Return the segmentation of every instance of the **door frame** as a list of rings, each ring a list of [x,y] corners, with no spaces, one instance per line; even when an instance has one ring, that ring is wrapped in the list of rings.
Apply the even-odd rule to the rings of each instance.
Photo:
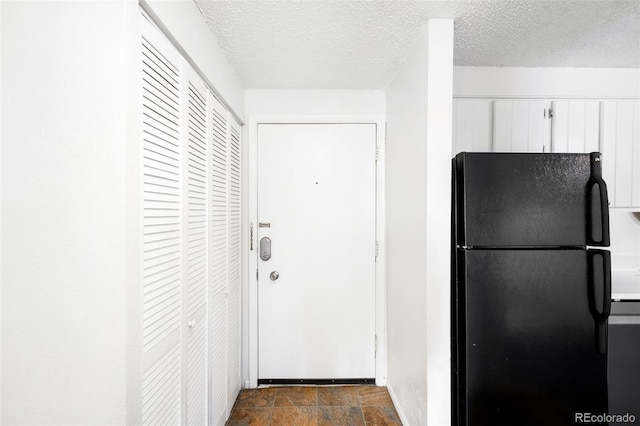
[[[373,115],[251,115],[246,126],[247,153],[246,161],[247,191],[248,196],[246,200],[247,210],[245,225],[247,230],[248,244],[244,252],[246,263],[242,293],[243,341],[242,350],[243,388],[257,388],[258,374],[258,282],[257,277],[258,261],[257,238],[257,202],[258,128],[258,124],[374,124],[376,128],[377,160],[376,171],[376,237],[378,244],[378,254],[375,264],[375,326],[376,338],[375,381],[377,386],[386,385],[387,354],[386,347],[386,200],[385,166],[386,122],[385,116]]]

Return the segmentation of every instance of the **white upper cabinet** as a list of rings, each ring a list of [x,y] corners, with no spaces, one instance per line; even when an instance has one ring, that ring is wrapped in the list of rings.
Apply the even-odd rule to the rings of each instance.
[[[493,105],[493,152],[550,152],[549,112],[550,102],[542,100],[494,100]]]
[[[453,156],[460,152],[490,152],[492,144],[492,101],[484,99],[476,100],[458,99],[454,99],[453,104]]]
[[[591,101],[572,100],[568,101],[553,101],[552,106],[553,115],[552,122],[552,152],[561,153],[586,153],[599,151],[600,106],[598,101]]]
[[[609,199],[611,207],[640,209],[640,101],[607,101],[601,103],[601,139],[603,166],[603,176],[608,188]]]
[[[515,99],[509,100],[479,99],[453,99],[453,155],[463,151],[478,152],[535,152],[574,153],[602,152],[603,176],[608,188],[610,206],[640,211],[640,101],[559,100],[555,101]]]

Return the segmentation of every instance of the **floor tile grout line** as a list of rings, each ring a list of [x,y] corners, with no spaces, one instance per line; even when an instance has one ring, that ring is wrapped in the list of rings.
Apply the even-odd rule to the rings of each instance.
[[[363,424],[363,425],[367,426],[367,422],[364,414],[364,410],[362,407],[362,400],[359,389],[356,390],[356,391],[360,405],[360,411],[362,416]]]

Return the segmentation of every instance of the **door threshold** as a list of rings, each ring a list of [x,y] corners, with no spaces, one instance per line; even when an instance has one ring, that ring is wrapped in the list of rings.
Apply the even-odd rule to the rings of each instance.
[[[375,385],[375,378],[345,378],[343,379],[258,379],[258,386],[265,385],[342,385]]]

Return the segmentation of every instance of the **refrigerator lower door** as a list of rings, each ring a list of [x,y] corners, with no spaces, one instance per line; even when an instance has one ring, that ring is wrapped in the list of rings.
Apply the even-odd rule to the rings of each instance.
[[[457,343],[454,357],[458,365],[453,367],[458,371],[457,385],[458,424],[474,426],[558,425],[575,425],[581,415],[607,413],[607,352],[602,347],[603,312],[608,289],[599,283],[601,277],[593,277],[594,273],[608,274],[600,267],[593,268],[594,254],[586,250],[458,250],[456,256],[458,268],[456,275],[454,332]],[[595,257],[608,256],[608,252],[596,251]]]

